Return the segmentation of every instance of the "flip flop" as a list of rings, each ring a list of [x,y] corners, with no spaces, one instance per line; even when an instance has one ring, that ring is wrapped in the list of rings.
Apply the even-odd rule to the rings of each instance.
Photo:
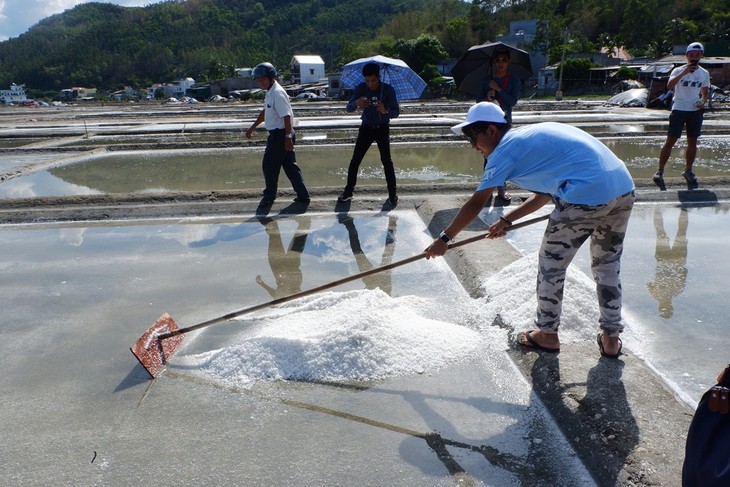
[[[604,333],[598,333],[597,337],[597,341],[601,356],[612,359],[617,359],[622,353],[622,342],[619,337],[619,348],[617,354],[609,354],[605,352],[603,344],[601,339]]]
[[[527,348],[533,348],[537,350],[549,353],[559,353],[561,348],[551,348],[545,347],[539,344],[532,338],[531,333],[533,331],[540,331],[538,330],[529,330],[519,334],[518,343],[523,346]],[[529,345],[522,342],[522,336],[524,336],[529,343]]]

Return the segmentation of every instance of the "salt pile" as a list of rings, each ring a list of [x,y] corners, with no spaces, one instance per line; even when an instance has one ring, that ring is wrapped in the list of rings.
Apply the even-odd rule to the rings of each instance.
[[[496,274],[483,281],[486,297],[480,306],[482,312],[487,316],[493,317],[500,315],[503,322],[515,330],[515,335],[521,331],[535,329],[534,321],[536,306],[536,297],[537,253],[531,253],[506,267]],[[594,281],[579,269],[571,264],[567,272],[560,329],[559,328],[560,342],[565,343],[594,339],[599,330],[598,325],[599,314]]]
[[[263,314],[242,319],[249,327],[230,346],[204,353],[177,357],[176,364],[226,386],[247,387],[258,381],[285,380],[320,381],[324,382],[377,380],[393,376],[428,373],[473,357],[478,353],[483,356],[508,348],[507,331],[492,324],[497,316],[516,332],[534,328],[536,257],[534,253],[513,263],[483,282],[488,297],[476,300],[451,292],[430,298],[412,296],[392,297],[379,289],[324,293],[276,307]],[[561,341],[591,340],[597,331],[598,314],[593,281],[575,267],[569,270],[566,286]]]
[[[218,350],[180,358],[177,362],[225,385],[244,387],[261,380],[349,381],[356,380],[376,380],[391,376],[426,373],[469,358],[482,348],[482,335],[475,330],[429,317],[431,304],[424,298],[410,296],[394,298],[378,289],[352,291],[343,293],[329,292],[282,307],[256,320],[260,322],[255,331],[247,333],[236,343]]]

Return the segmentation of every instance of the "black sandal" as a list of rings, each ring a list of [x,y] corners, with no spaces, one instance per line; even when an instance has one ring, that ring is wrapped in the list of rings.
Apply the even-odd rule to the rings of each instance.
[[[603,344],[601,338],[602,340],[603,333],[598,333],[597,338],[597,342],[600,352],[601,356],[612,359],[617,359],[622,353],[622,342],[620,338],[618,338],[619,346],[618,352],[615,354],[609,354],[605,352]]]

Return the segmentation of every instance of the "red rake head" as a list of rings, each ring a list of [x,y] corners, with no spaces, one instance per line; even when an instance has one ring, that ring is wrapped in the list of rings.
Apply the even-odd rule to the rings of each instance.
[[[163,339],[157,338],[161,335],[177,330],[178,326],[171,316],[165,313],[157,319],[155,323],[138,339],[130,349],[135,356],[153,378],[158,377],[164,369],[164,365],[173,354],[183,340],[182,334]]]

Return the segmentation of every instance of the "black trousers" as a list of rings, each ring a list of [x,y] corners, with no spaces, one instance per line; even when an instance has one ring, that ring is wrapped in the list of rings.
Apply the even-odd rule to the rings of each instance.
[[[357,182],[357,177],[360,165],[363,159],[373,142],[376,142],[380,153],[380,159],[383,166],[388,192],[391,196],[396,194],[396,180],[394,166],[390,151],[389,130],[389,125],[382,125],[375,127],[364,124],[360,126],[352,158],[349,165],[347,183],[345,190],[350,192],[354,190]]]
[[[300,169],[296,163],[295,151],[287,151],[285,147],[285,129],[276,129],[269,132],[267,143],[262,162],[262,169],[266,186],[263,192],[264,196],[272,200],[277,197],[278,181],[281,169],[283,168],[285,173],[298,197],[303,198],[309,198],[309,194],[303,180],[302,174]]]

